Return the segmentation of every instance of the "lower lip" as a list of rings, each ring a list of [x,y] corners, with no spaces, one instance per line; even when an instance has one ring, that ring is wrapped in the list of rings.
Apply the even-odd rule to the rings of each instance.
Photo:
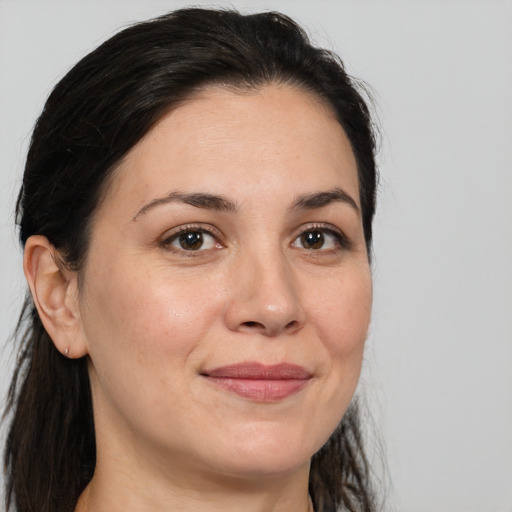
[[[309,381],[309,379],[285,379],[281,380],[267,379],[262,380],[258,379],[229,378],[225,377],[213,377],[207,376],[206,378],[215,385],[225,390],[254,401],[263,402],[275,402],[286,398],[300,391]]]

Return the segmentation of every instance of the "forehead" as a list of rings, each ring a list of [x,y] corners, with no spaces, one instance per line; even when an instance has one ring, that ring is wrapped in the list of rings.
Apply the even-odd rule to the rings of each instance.
[[[199,92],[164,116],[143,139],[136,144],[119,165],[105,198],[107,203],[118,193],[125,197],[137,196],[134,200],[140,204],[171,189],[187,190],[191,188],[221,194],[230,193],[242,196],[259,192],[263,194],[295,189],[296,194],[308,192],[313,188],[322,188],[342,185],[358,200],[357,167],[348,139],[332,111],[316,96],[290,87],[273,85],[254,90],[241,91],[217,87],[210,87]]]

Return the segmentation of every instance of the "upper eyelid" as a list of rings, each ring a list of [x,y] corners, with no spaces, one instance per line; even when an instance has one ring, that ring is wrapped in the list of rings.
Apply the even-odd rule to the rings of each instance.
[[[207,233],[217,238],[223,238],[223,233],[218,229],[211,225],[205,224],[195,224],[187,224],[175,227],[168,230],[161,237],[164,241],[175,237],[184,232],[191,231],[198,231]]]
[[[299,236],[304,232],[316,230],[333,233],[333,234],[338,235],[344,238],[348,239],[343,230],[330,223],[322,223],[315,222],[302,225],[295,231],[296,235],[293,236]]]
[[[292,243],[305,232],[317,230],[329,233],[333,236],[336,237],[340,246],[344,248],[349,249],[353,246],[352,240],[347,236],[343,230],[329,223],[316,223],[314,222],[309,224],[303,225],[298,229],[292,239]]]
[[[174,243],[182,233],[193,232],[202,232],[212,237],[215,241],[216,249],[225,248],[225,243],[221,240],[220,231],[211,225],[199,224],[185,224],[168,230],[158,239],[157,244],[160,248],[173,253],[177,255],[189,257],[198,257],[202,254],[210,252],[213,248],[200,249],[194,250],[189,250],[182,248],[175,247]]]

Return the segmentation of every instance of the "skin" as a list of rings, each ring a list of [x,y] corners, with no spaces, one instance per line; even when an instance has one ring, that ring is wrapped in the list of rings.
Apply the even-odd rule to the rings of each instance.
[[[358,381],[371,310],[372,283],[361,221],[356,163],[345,134],[333,115],[317,98],[287,86],[268,86],[252,92],[238,92],[209,87],[164,117],[130,152],[120,164],[94,217],[87,262],[80,276],[59,266],[54,249],[43,237],[32,237],[27,243],[24,267],[42,319],[58,349],[72,357],[89,356],[98,456],[95,474],[76,510],[103,511],[307,511],[310,506],[307,491],[310,457],[326,442],[347,408]],[[275,364],[286,362],[305,367],[312,377],[300,391],[279,401],[261,402],[221,389],[203,376],[204,370],[247,361]],[[188,204],[177,198],[176,194],[208,193],[230,201],[230,210]],[[294,205],[298,199],[337,189],[347,194],[321,205]],[[181,229],[196,237],[202,232],[203,244],[193,250],[180,244],[177,232]],[[304,233],[320,240],[314,247],[307,245]],[[154,202],[174,194],[174,200]]]

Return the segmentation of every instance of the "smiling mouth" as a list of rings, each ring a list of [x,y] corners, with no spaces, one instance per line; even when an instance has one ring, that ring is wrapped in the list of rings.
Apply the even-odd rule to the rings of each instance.
[[[254,362],[248,362],[234,365],[226,366],[204,371],[201,375],[214,385],[222,389],[247,399],[259,402],[274,402],[282,400],[298,392],[306,386],[312,376],[306,369],[300,366],[284,363],[270,366]]]

